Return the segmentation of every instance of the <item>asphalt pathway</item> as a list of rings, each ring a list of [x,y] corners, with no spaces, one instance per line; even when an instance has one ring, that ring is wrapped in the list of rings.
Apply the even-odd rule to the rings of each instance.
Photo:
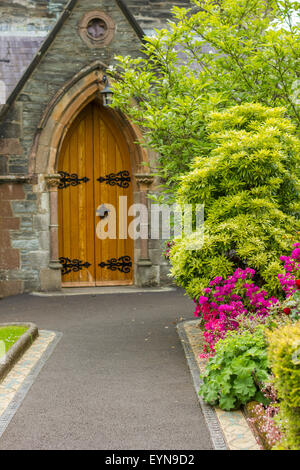
[[[193,319],[193,303],[179,291],[172,292],[41,298],[28,295],[7,298],[0,301],[0,322],[17,321],[33,321],[42,329],[59,331],[64,334],[52,355],[43,368],[13,419],[0,439],[0,449],[95,449],[116,450],[129,449],[203,450],[211,448],[209,433],[200,409],[182,347],[178,337],[175,324],[180,318]]]

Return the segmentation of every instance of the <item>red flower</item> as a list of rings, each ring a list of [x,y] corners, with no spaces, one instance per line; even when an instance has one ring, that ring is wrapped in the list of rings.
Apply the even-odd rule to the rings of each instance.
[[[296,280],[296,285],[299,290],[300,288],[300,279]]]
[[[291,311],[291,309],[289,308],[284,308],[283,311],[286,315],[290,315]]]

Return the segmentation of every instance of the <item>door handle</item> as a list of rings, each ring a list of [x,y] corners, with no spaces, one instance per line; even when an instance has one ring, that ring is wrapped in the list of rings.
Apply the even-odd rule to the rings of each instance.
[[[108,209],[103,203],[102,205],[98,207],[96,211],[96,215],[102,219],[106,218],[109,215],[110,209]]]

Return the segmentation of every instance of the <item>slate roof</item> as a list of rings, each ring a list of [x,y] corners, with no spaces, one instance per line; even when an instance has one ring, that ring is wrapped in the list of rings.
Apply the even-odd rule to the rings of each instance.
[[[28,37],[13,37],[0,37],[0,81],[4,81],[5,85],[5,93],[7,98],[13,90],[23,73],[29,65],[45,38],[46,37],[36,37],[32,38]],[[1,104],[3,104],[3,96]]]
[[[31,0],[27,1],[31,8],[23,8],[26,0],[22,0],[21,4],[22,8],[18,14],[15,23],[7,23],[11,16],[12,12],[9,8],[12,4],[4,1],[0,2],[0,13],[2,8],[3,14],[0,18],[0,105],[5,104],[7,99],[15,89],[21,78],[32,62],[40,48],[49,38],[59,23],[58,16],[60,13],[64,14],[66,5],[75,4],[75,1],[59,0],[52,2],[48,0],[49,4],[44,0],[40,0],[39,4],[39,8],[43,7],[43,18],[38,18],[37,23],[32,16],[33,12]],[[189,0],[167,0],[159,2],[156,0],[116,0],[119,6],[136,32],[140,39],[144,36],[144,32],[141,26],[145,27],[147,35],[156,27],[161,27],[165,26],[167,19],[171,17],[170,9],[172,5],[189,6]],[[27,18],[23,17],[23,23],[20,18],[27,10]],[[8,5],[8,9],[4,15],[4,4]],[[55,15],[53,12],[53,5],[55,5]],[[50,6],[52,9],[49,13]]]

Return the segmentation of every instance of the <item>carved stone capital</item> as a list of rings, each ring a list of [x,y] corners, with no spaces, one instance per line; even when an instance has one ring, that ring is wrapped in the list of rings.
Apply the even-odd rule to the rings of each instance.
[[[139,174],[135,174],[135,177],[139,186],[140,190],[149,190],[151,185],[153,184],[155,175],[147,173],[143,174],[141,173],[137,173]]]
[[[45,178],[46,183],[47,187],[49,190],[53,190],[57,189],[60,183],[61,177],[61,175],[59,174],[52,174],[50,175],[46,175]]]

